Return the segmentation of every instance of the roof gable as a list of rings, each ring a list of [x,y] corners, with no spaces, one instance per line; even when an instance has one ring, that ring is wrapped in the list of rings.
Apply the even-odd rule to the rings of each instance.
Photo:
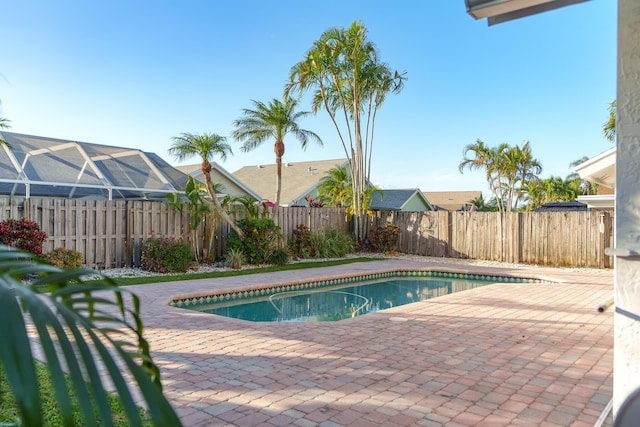
[[[306,195],[312,192],[318,186],[321,179],[326,176],[329,170],[339,166],[344,166],[348,163],[346,159],[333,159],[329,160],[289,163],[282,163],[282,176],[280,204],[284,206],[297,204]],[[262,165],[246,166],[236,171],[232,175],[260,196],[262,200],[274,201],[276,185],[276,164],[264,164]]]
[[[409,211],[422,210],[433,210],[432,206],[423,194],[419,189],[386,189],[382,190],[378,190],[374,192],[370,206],[371,210],[405,210]]]
[[[210,175],[213,183],[222,183],[224,188],[222,193],[234,196],[243,196],[247,195],[254,198],[259,201],[262,200],[261,196],[235,177],[220,165],[215,162],[211,162],[212,167]],[[204,183],[205,182],[200,163],[194,164],[177,166],[176,168],[183,172],[191,176],[200,182]]]
[[[463,209],[471,204],[471,200],[482,197],[482,191],[441,191],[439,192],[424,192],[424,194],[434,208],[441,210],[455,211]]]

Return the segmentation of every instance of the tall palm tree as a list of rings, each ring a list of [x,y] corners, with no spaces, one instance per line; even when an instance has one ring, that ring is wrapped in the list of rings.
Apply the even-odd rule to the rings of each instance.
[[[396,71],[392,71],[386,64],[380,61],[376,47],[367,37],[367,28],[356,20],[347,28],[331,28],[324,32],[308,51],[304,59],[291,68],[289,82],[285,88],[285,93],[313,91],[312,102],[314,114],[324,107],[335,127],[349,163],[353,186],[351,207],[354,211],[354,231],[358,241],[365,241],[367,228],[365,203],[367,198],[365,194],[369,180],[372,148],[376,113],[384,101],[387,94],[400,92],[404,84],[405,77]]]
[[[500,159],[503,153],[507,148],[506,143],[494,148],[490,147],[478,138],[475,144],[469,144],[463,148],[463,159],[459,165],[459,170],[462,174],[464,169],[475,170],[484,170],[489,187],[498,203],[498,207],[501,212],[505,209],[501,202],[504,198],[502,193],[503,189],[501,185],[502,168]]]
[[[536,180],[542,171],[542,165],[537,159],[533,158],[530,142],[526,141],[521,148],[517,145],[509,149],[506,154],[507,158],[509,159],[510,171],[514,171],[514,175],[509,175],[508,186],[509,190],[508,194],[509,210],[516,210],[524,197],[524,193],[523,189],[528,182]]]
[[[276,157],[276,182],[275,203],[271,218],[275,218],[280,202],[282,173],[282,160],[285,150],[284,139],[287,134],[292,134],[300,141],[302,148],[305,150],[310,139],[322,146],[322,141],[315,132],[299,128],[299,120],[311,113],[304,111],[296,111],[298,101],[286,96],[283,101],[272,99],[268,104],[253,100],[254,109],[244,109],[242,117],[234,121],[235,129],[232,136],[237,140],[243,142],[241,149],[244,153],[252,150],[269,139],[275,139],[274,150]]]
[[[194,134],[188,133],[182,133],[181,135],[173,138],[173,143],[168,152],[171,154],[179,161],[185,160],[197,156],[202,159],[201,168],[205,180],[206,188],[217,213],[229,224],[238,235],[241,240],[245,236],[242,231],[235,223],[228,213],[222,207],[212,183],[211,174],[212,167],[211,162],[216,155],[223,161],[227,159],[228,154],[232,154],[232,150],[229,144],[226,143],[226,138],[213,133]]]

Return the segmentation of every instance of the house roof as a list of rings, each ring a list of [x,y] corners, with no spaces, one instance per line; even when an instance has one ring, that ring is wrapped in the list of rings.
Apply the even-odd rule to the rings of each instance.
[[[421,199],[428,211],[429,210],[433,210],[432,206],[422,192],[417,188],[415,189],[390,189],[378,190],[374,192],[370,206],[371,210],[403,210],[410,201],[415,197]]]
[[[334,159],[329,160],[289,163],[282,163],[282,183],[280,202],[282,206],[293,205],[317,188],[319,182],[329,171],[337,166],[343,166],[347,165],[347,159]],[[276,164],[263,164],[262,165],[246,166],[234,172],[233,176],[251,189],[260,196],[262,200],[274,201],[276,184]]]
[[[113,199],[124,198],[151,199],[164,198],[166,194],[182,191],[187,181],[187,176],[170,165],[156,154],[135,149],[29,135],[1,131],[0,135],[8,144],[0,147],[0,194],[24,196],[48,196],[74,198]]]
[[[477,19],[483,18],[487,18],[489,25],[492,25],[540,13],[575,4],[587,1],[588,0],[465,0],[468,13]]]
[[[471,204],[471,200],[482,197],[482,191],[440,191],[438,192],[422,192],[429,201],[433,207],[439,210],[456,211],[464,209]]]
[[[555,212],[578,211],[585,211],[589,208],[586,204],[579,202],[573,201],[571,202],[554,202],[546,203],[533,211],[536,212]]]
[[[262,200],[261,196],[235,177],[229,172],[221,166],[215,162],[211,162],[212,167],[211,174],[212,183],[221,183],[224,187],[224,193],[234,196],[241,196],[248,195],[259,201]],[[204,183],[205,182],[200,163],[186,165],[176,166],[177,169],[191,176],[200,182]]]

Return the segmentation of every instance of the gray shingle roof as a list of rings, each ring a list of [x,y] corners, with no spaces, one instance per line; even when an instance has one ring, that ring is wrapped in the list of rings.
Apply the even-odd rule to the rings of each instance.
[[[289,163],[282,163],[282,183],[280,204],[284,206],[294,204],[301,201],[305,195],[314,190],[330,169],[346,165],[347,159],[333,159],[329,160]],[[276,177],[276,163],[259,165],[246,166],[234,172],[233,176],[250,188],[264,200],[275,201]]]
[[[427,200],[419,189],[385,189],[376,191],[373,195],[370,207],[373,210],[402,210],[414,197],[418,197],[424,202],[427,207],[427,210],[431,208],[429,201]]]

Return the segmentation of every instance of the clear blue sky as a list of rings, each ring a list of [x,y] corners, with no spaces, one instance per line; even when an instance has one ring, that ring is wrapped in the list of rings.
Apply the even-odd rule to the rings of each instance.
[[[155,152],[172,164],[177,164],[167,151],[174,137],[183,132],[231,134],[233,122],[252,99],[266,101],[280,96],[291,66],[300,61],[321,33],[331,27],[346,27],[357,19],[369,29],[369,39],[377,45],[382,60],[392,68],[407,73],[408,80],[401,94],[389,97],[378,114],[371,181],[383,188],[419,188],[424,191],[481,190],[489,198],[483,173],[457,172],[464,146],[480,139],[492,146],[505,142],[515,146],[528,139],[543,168],[542,177],[569,175],[571,162],[583,156],[593,156],[612,147],[601,132],[608,105],[616,96],[616,1],[596,0],[488,28],[486,20],[474,20],[466,13],[464,0],[357,1],[327,0],[320,2],[280,1],[136,1],[6,0],[2,7],[0,70],[1,116],[10,120],[14,132],[133,148]],[[311,146],[304,152],[294,138],[286,139],[285,163],[346,157],[325,112],[305,120],[302,126],[321,135],[325,147]],[[241,153],[238,144],[230,140],[235,154],[220,164],[231,173],[243,166],[274,163],[273,145],[270,141],[249,153]],[[309,111],[308,101],[301,106]]]

